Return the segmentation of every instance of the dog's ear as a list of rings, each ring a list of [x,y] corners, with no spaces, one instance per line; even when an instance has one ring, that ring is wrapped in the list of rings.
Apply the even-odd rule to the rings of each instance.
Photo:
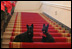
[[[47,29],[49,26],[49,24],[47,24]]]
[[[33,27],[33,23],[31,26]]]
[[[29,25],[27,25],[27,28],[29,28]]]
[[[43,27],[45,27],[45,24],[43,24]]]

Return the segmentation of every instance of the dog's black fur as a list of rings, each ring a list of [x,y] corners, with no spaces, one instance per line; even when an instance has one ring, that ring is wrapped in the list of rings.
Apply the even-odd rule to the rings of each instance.
[[[33,24],[30,26],[27,25],[27,31],[19,35],[17,35],[13,41],[14,42],[33,42]]]
[[[42,42],[55,42],[53,37],[49,34],[48,29],[49,25],[48,23],[46,27],[44,23],[43,25],[43,27],[42,31],[44,35],[45,33],[46,37],[42,36]]]

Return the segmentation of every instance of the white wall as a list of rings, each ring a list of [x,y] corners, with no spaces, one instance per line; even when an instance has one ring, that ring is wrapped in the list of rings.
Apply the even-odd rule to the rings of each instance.
[[[41,6],[41,2],[37,1],[18,1],[16,5],[15,12],[39,12],[40,6]]]
[[[41,11],[46,13],[51,16],[57,20],[61,22],[67,26],[71,28],[71,1],[42,1],[43,4],[41,8]]]
[[[71,1],[18,1],[16,5],[15,12],[36,12],[34,13],[38,12],[36,13],[44,12],[51,16],[57,20],[61,22],[67,26],[71,28]],[[41,4],[42,3],[44,4]],[[41,7],[41,5],[42,5],[42,6]]]

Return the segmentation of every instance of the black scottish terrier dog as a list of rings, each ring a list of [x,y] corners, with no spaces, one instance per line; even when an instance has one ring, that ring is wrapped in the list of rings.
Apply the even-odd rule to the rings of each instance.
[[[13,41],[14,42],[33,42],[33,23],[31,26],[27,25],[27,31],[19,35],[17,35]]]
[[[42,36],[42,42],[55,42],[53,37],[49,34],[48,29],[49,25],[48,23],[46,27],[44,23],[43,25],[43,30],[42,28],[43,35],[44,35],[46,36]]]

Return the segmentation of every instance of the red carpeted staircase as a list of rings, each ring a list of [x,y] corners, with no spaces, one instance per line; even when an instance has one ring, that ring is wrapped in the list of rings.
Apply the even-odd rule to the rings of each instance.
[[[71,40],[70,33],[65,31],[66,30],[62,29],[63,28],[51,21],[51,19],[50,19],[45,16],[42,15],[42,17],[40,14],[36,13],[31,13],[21,12],[20,14],[18,13],[17,12],[16,17],[14,21],[16,22],[11,21],[9,24],[13,25],[14,23],[14,26],[10,26],[5,30],[8,31],[7,34],[11,33],[9,32],[12,31],[11,36],[6,38],[6,37],[3,38],[10,39],[9,46],[9,48],[71,48]],[[27,23],[29,25],[34,24],[34,30],[33,28],[34,33],[32,34],[34,34],[33,41],[35,42],[32,43],[27,42],[29,43],[26,42],[12,42],[16,35],[23,33],[27,31],[27,26],[26,28]],[[49,27],[48,32],[54,37],[55,41],[54,43],[42,42],[41,43],[42,37],[43,31],[42,33],[43,24],[47,24],[45,25],[49,24]],[[19,15],[20,15],[20,16],[19,17]],[[45,19],[44,20],[44,18],[45,18]],[[19,19],[19,20],[18,21],[18,19]],[[47,19],[47,22],[46,20]],[[55,29],[56,28],[58,29]]]

